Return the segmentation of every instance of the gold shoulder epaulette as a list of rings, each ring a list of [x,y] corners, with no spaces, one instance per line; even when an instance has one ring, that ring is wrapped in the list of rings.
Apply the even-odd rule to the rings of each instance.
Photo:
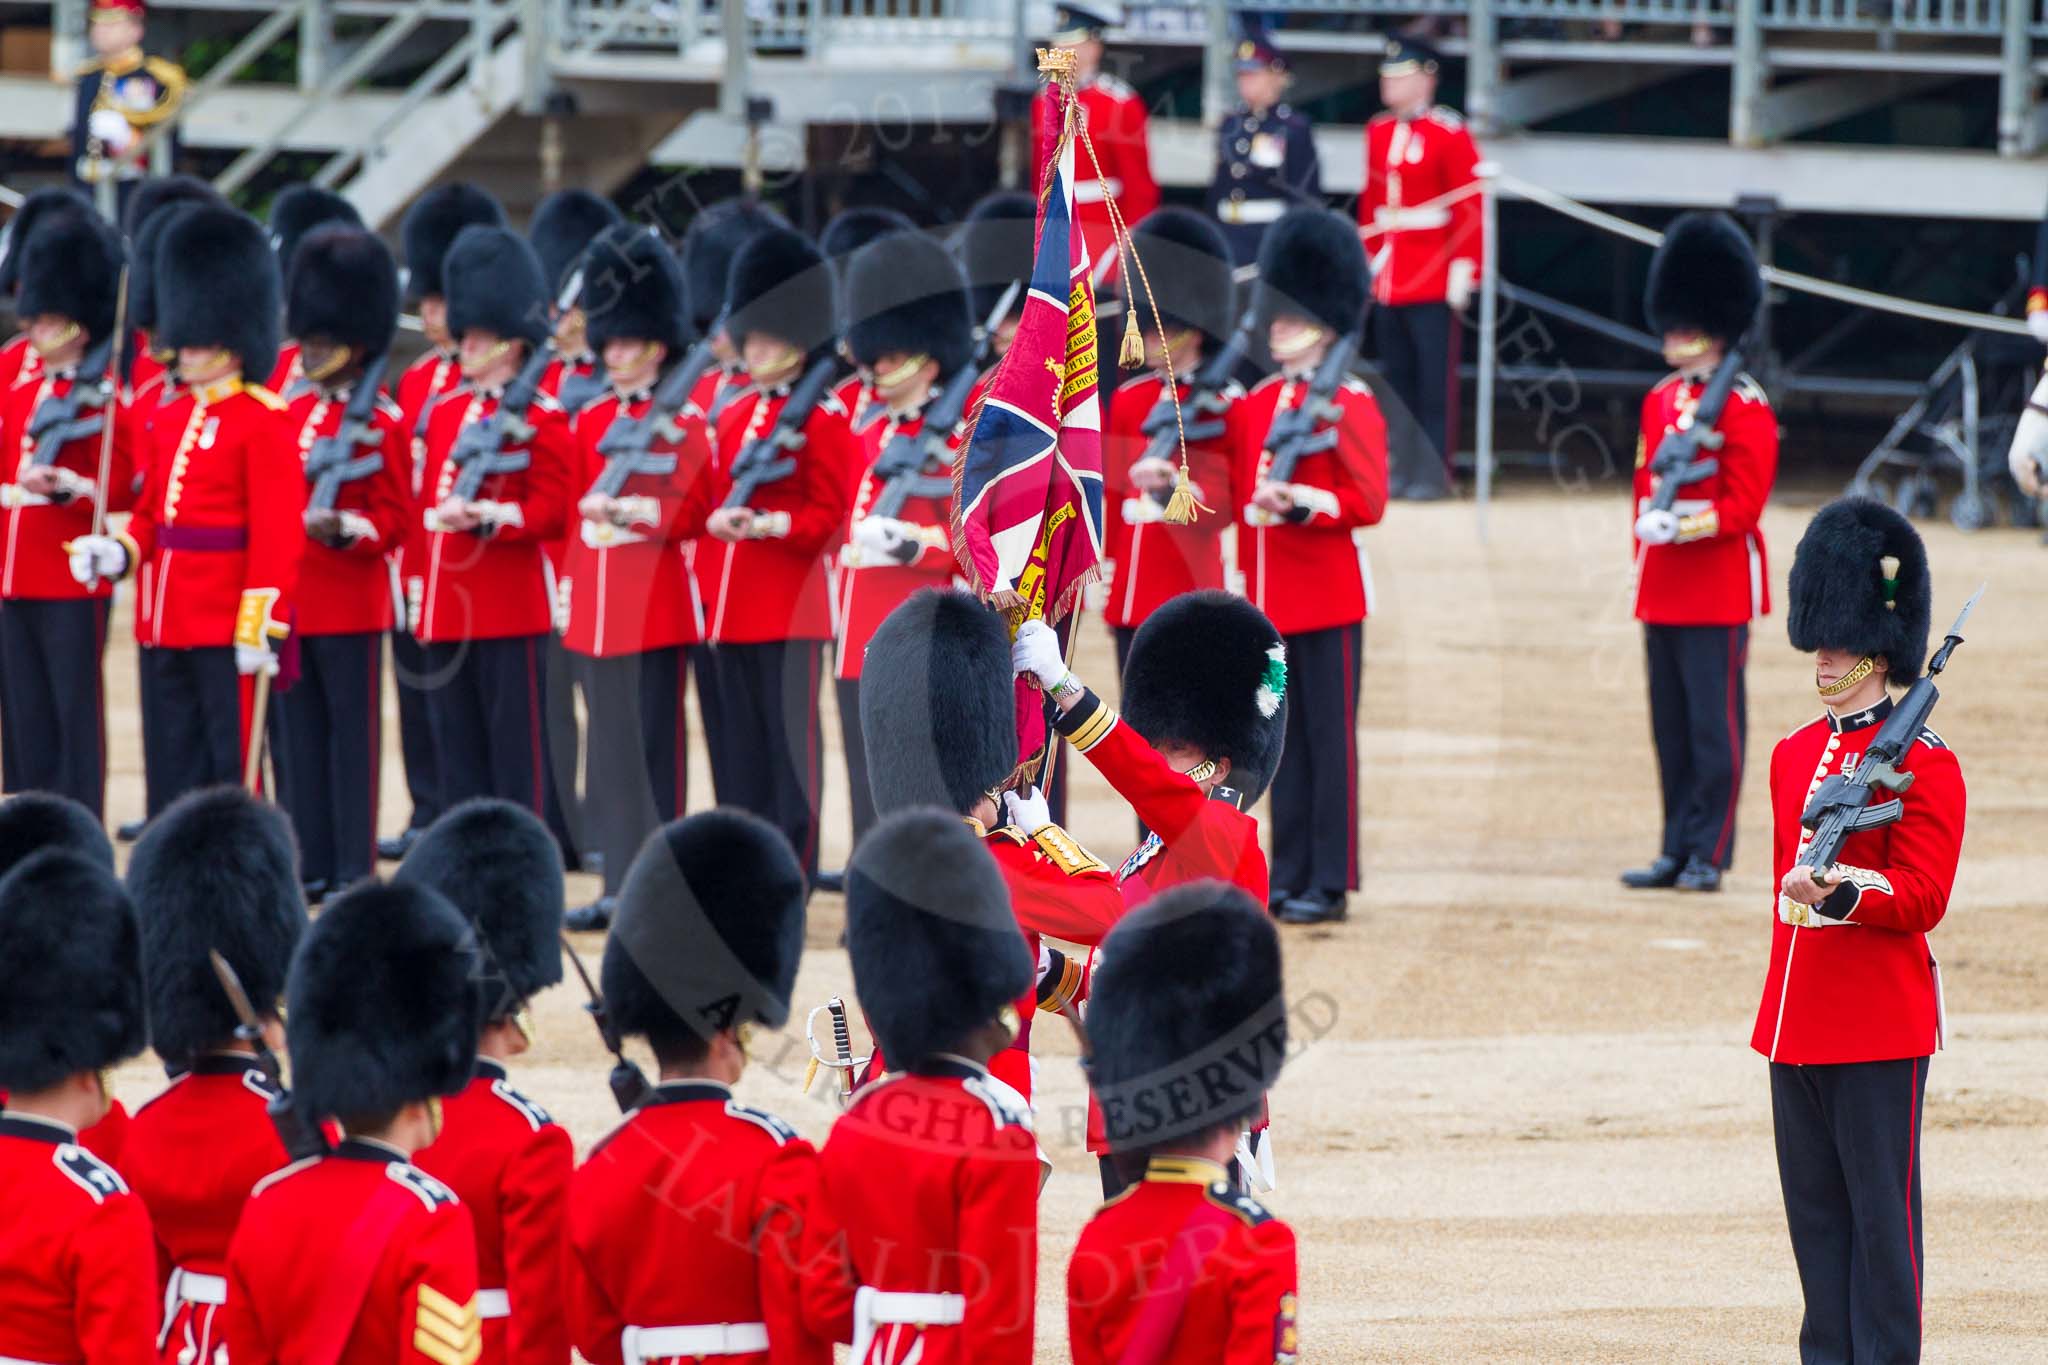
[[[285,411],[289,406],[282,397],[264,385],[246,382],[242,391],[273,411]]]
[[[1066,875],[1072,876],[1088,872],[1108,872],[1107,865],[1092,855],[1058,825],[1049,824],[1040,828],[1033,837],[1033,842],[1039,851]]]
[[[1024,846],[1030,843],[1030,838],[1023,831],[1012,825],[1004,825],[991,830],[985,831],[985,838],[1001,838],[1019,846]]]

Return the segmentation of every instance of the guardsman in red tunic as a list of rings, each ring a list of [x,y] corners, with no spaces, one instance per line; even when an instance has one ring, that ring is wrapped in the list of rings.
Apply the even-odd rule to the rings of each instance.
[[[1359,325],[1368,274],[1356,237],[1344,220],[1323,209],[1303,209],[1278,222],[1262,247],[1258,313],[1280,371],[1254,387],[1243,404],[1239,451],[1240,485],[1251,490],[1239,532],[1238,555],[1250,601],[1264,611],[1285,638],[1291,687],[1286,751],[1273,781],[1273,902],[1284,921],[1304,924],[1344,918],[1348,891],[1359,887],[1357,714],[1363,665],[1364,623],[1371,606],[1370,573],[1358,532],[1382,519],[1387,499],[1386,425],[1371,392],[1347,372],[1326,396],[1315,392],[1331,347]],[[1313,430],[1291,472],[1275,473],[1273,439],[1279,418],[1314,404]]]
[[[1298,1355],[1295,1233],[1234,1185],[1227,1166],[1247,1124],[1257,1118],[1287,1056],[1288,1024],[1278,935],[1260,903],[1236,888],[1206,880],[1176,887],[1131,914],[1104,940],[1087,1013],[1091,1055],[1084,1065],[1114,1153],[1138,1178],[1101,1207],[1079,1236],[1067,1273],[1069,1338],[1074,1365],[1143,1361],[1191,1365],[1294,1365]]]
[[[625,1035],[646,1038],[660,1066],[660,1079],[640,1105],[594,1146],[574,1176],[569,1207],[566,1299],[575,1347],[592,1365],[642,1365],[662,1359],[707,1360],[744,1365],[830,1365],[833,1345],[804,1315],[803,1227],[817,1200],[818,1156],[788,1123],[734,1099],[756,1027],[783,1028],[804,941],[806,878],[786,840],[768,823],[739,811],[713,810],[664,826],[634,861],[602,965],[602,987],[612,1021]]]
[[[1624,885],[1716,891],[1732,854],[1747,734],[1745,672],[1751,619],[1769,613],[1769,575],[1760,520],[1775,476],[1779,425],[1762,390],[1745,375],[1738,376],[1714,427],[1714,444],[1695,457],[1715,459],[1717,471],[1680,488],[1669,510],[1650,507],[1660,481],[1650,468],[1666,438],[1691,426],[1701,396],[1755,317],[1763,293],[1755,256],[1740,229],[1723,214],[1686,214],[1672,224],[1650,267],[1645,312],[1676,370],[1645,396],[1632,485],[1636,617],[1643,622],[1652,730],[1662,791],[1662,844],[1651,865],[1622,874]]]
[[[1255,607],[1229,593],[1211,590],[1183,595],[1155,612],[1133,639],[1122,685],[1127,716],[1121,717],[1068,671],[1051,630],[1026,625],[1012,650],[1017,670],[1038,679],[1061,709],[1054,725],[1132,806],[1148,833],[1115,874],[1124,902],[1134,908],[1170,888],[1201,879],[1230,882],[1260,904],[1271,904],[1270,881],[1253,811],[1280,762],[1292,704],[1288,650],[1276,627]],[[1132,1175],[1111,1162],[1099,1115],[1091,1104],[1088,1146],[1100,1156],[1105,1195],[1114,1194]],[[1261,1124],[1249,1153],[1265,1185],[1271,1186],[1272,1155]]]
[[[102,659],[112,587],[108,581],[80,585],[69,572],[67,545],[91,529],[96,502],[115,510],[128,507],[137,421],[118,395],[120,380],[110,353],[122,247],[109,228],[88,212],[44,218],[23,251],[23,280],[16,304],[39,362],[37,380],[0,390],[0,559],[0,730],[0,750],[7,754],[7,787],[59,792],[101,812],[105,770]],[[99,488],[101,454],[108,455],[106,490]]]
[[[401,223],[406,299],[416,307],[429,348],[406,369],[393,386],[409,448],[408,487],[411,500],[421,498],[426,455],[426,422],[438,398],[456,389],[463,377],[455,340],[448,331],[443,264],[456,235],[471,223],[502,226],[506,218],[495,198],[465,181],[430,188],[407,211]],[[391,557],[399,614],[392,632],[392,662],[397,692],[401,753],[412,810],[404,831],[379,840],[379,858],[401,859],[415,838],[447,807],[439,792],[438,762],[427,702],[429,674],[418,632],[425,588],[426,532],[417,513]]]
[[[846,268],[846,346],[870,381],[872,421],[856,430],[858,457],[849,540],[839,548],[836,619],[840,630],[834,669],[856,845],[876,818],[860,725],[863,660],[871,635],[890,612],[922,587],[947,587],[956,569],[950,538],[952,462],[971,397],[966,397],[938,455],[926,454],[924,419],[943,389],[974,380],[960,377],[971,361],[973,341],[964,282],[958,266],[943,245],[920,233],[896,233],[862,247]]]
[[[771,229],[752,236],[733,258],[726,325],[754,383],[717,421],[709,514],[700,529],[728,546],[714,576],[697,575],[707,610],[709,641],[715,646],[728,761],[717,781],[720,802],[753,811],[783,830],[810,874],[817,870],[817,821],[823,761],[818,711],[824,648],[833,633],[823,552],[847,516],[851,436],[845,411],[828,392],[821,393],[794,431],[783,417],[792,393],[827,365],[835,317],[832,274],[815,247],[793,230]],[[736,480],[750,474],[740,463],[759,454],[790,465],[787,471],[744,488]],[[789,442],[773,451],[754,443]]]
[[[450,332],[459,340],[466,383],[437,402],[427,424],[427,461],[419,508],[426,532],[424,593],[418,630],[433,686],[429,696],[443,802],[454,803],[475,795],[495,795],[544,813],[549,769],[544,739],[545,689],[544,645],[552,631],[554,594],[543,546],[560,536],[569,503],[574,451],[566,417],[553,399],[535,392],[519,417],[521,430],[504,429],[497,450],[468,457],[486,463],[479,482],[455,457],[469,428],[498,415],[500,401],[547,337],[546,294],[538,262],[526,242],[505,228],[473,226],[460,233],[444,264]]]
[[[361,229],[363,225],[355,206],[339,193],[308,183],[295,183],[280,190],[269,209],[268,226],[281,273],[287,284],[287,315],[290,311],[290,286],[293,264],[299,246],[315,229],[337,224]],[[302,391],[311,387],[302,356],[303,337],[296,331],[288,315],[285,327],[286,336],[266,386],[291,403],[301,396]]]
[[[1167,340],[1163,348],[1141,289],[1123,291],[1145,321],[1146,371],[1119,387],[1104,436],[1105,505],[1109,524],[1107,553],[1114,566],[1107,585],[1104,619],[1112,630],[1120,672],[1137,628],[1160,606],[1182,593],[1225,587],[1222,532],[1231,525],[1247,490],[1238,489],[1234,424],[1243,392],[1233,379],[1208,397],[1222,410],[1196,411],[1194,380],[1203,363],[1223,347],[1238,322],[1229,244],[1214,220],[1182,207],[1160,209],[1132,230],[1141,257],[1156,274],[1175,281],[1159,298]],[[1181,476],[1179,433],[1185,433],[1188,474],[1197,503],[1213,509],[1186,525],[1166,522],[1166,504]],[[1178,425],[1166,408],[1165,446],[1156,453],[1142,429],[1165,399],[1169,357],[1182,409]]]
[[[0,1122],[0,1347],[0,1358],[28,1362],[86,1362],[90,1365],[147,1365],[154,1360],[160,1301],[149,1214],[118,1172],[83,1146],[80,1132],[101,1121],[109,1106],[103,1071],[143,1050],[147,1041],[138,935],[133,910],[110,868],[65,847],[50,847],[24,860],[0,879],[0,957],[8,966],[9,988],[0,994],[0,1091],[8,1092]]]
[[[383,393],[364,389],[366,367],[387,353],[397,323],[398,283],[395,263],[378,236],[339,222],[310,232],[295,251],[287,284],[286,326],[302,347],[303,375],[289,415],[307,486],[297,628],[301,673],[289,695],[281,699],[286,756],[283,798],[294,819],[308,897],[316,901],[374,871],[381,743],[381,648],[395,621],[387,560],[411,525],[409,444],[398,407]]]
[[[121,1171],[149,1211],[156,1239],[165,1321],[155,1340],[163,1365],[213,1363],[225,1336],[226,1266],[230,1242],[252,1187],[300,1154],[289,1152],[266,1108],[280,1093],[258,1063],[257,1048],[281,1050],[285,1039],[278,1016],[293,951],[307,927],[290,827],[282,811],[236,787],[220,786],[187,794],[150,823],[136,845],[126,878],[141,928],[151,1042],[174,1074],[170,1085],[136,1112],[123,1150]],[[224,956],[263,1023],[262,1039],[242,1036],[241,1023],[211,964],[210,952]]]
[[[1358,201],[1359,231],[1372,257],[1375,341],[1380,367],[1406,410],[1395,496],[1416,499],[1438,499],[1450,493],[1457,436],[1459,321],[1479,282],[1484,226],[1476,176],[1479,153],[1459,114],[1434,102],[1441,55],[1419,38],[1392,36],[1379,67],[1381,101],[1387,108],[1367,124],[1365,184]]]
[[[440,1127],[441,1098],[463,1090],[473,1074],[484,969],[471,927],[446,900],[428,889],[365,881],[329,900],[300,945],[287,984],[287,1029],[295,1104],[306,1117],[336,1120],[343,1137],[330,1153],[285,1165],[253,1188],[228,1251],[226,1357],[237,1365],[287,1365],[314,1360],[346,1365],[476,1365],[482,1350],[476,1243],[469,1211],[446,1185],[412,1164],[411,1155],[432,1142]]]
[[[848,413],[849,423],[858,439],[886,417],[886,408],[876,401],[871,370],[853,353],[849,331],[864,315],[853,307],[850,299],[852,262],[861,250],[878,239],[899,234],[922,235],[915,223],[900,211],[883,207],[863,206],[843,210],[829,220],[819,234],[818,247],[835,273],[839,320],[839,355],[854,367],[832,388],[835,396]],[[850,452],[853,458],[847,472],[850,498],[856,495],[872,455],[858,440]],[[839,603],[839,556],[845,545],[844,534],[830,549],[828,569],[834,579],[835,614]],[[901,302],[906,294],[900,290],[889,302]],[[867,310],[879,306],[871,299]]]
[[[564,639],[586,699],[589,728],[585,813],[604,864],[600,901],[573,914],[572,928],[603,928],[632,858],[654,829],[687,809],[686,648],[703,639],[703,611],[686,552],[690,525],[708,510],[711,449],[702,415],[685,397],[680,407],[656,412],[654,395],[667,373],[684,359],[686,318],[681,271],[667,245],[648,228],[623,227],[601,239],[586,257],[588,336],[601,355],[612,387],[580,412],[576,422],[578,465],[571,486],[578,505],[562,588],[570,603]]]
[[[80,856],[113,874],[115,866],[114,850],[101,818],[74,800],[45,792],[29,791],[0,800],[0,877],[35,853],[59,847]],[[132,1117],[118,1099],[110,1101],[102,1118],[79,1131],[78,1144],[104,1162],[118,1168]],[[0,1082],[0,1107],[7,1103],[5,1084]]]
[[[948,587],[920,590],[894,609],[868,640],[861,704],[868,776],[879,813],[934,807],[958,813],[994,858],[1009,890],[1011,909],[1037,965],[1036,987],[1016,1001],[1019,1023],[1016,1039],[989,1059],[989,1071],[1027,1100],[1034,1092],[1029,1050],[1035,1008],[1057,1014],[1077,997],[1079,961],[1044,941],[1049,937],[1087,948],[1097,944],[1124,909],[1110,869],[1054,822],[1037,792],[1002,792],[1017,764],[1014,687],[1007,628],[996,613],[966,593]]]
[[[1799,1348],[1807,1361],[1918,1361],[1922,1328],[1921,1114],[1931,1056],[1943,1045],[1942,980],[1927,938],[1948,909],[1964,833],[1967,796],[1956,756],[1933,730],[1922,727],[1896,765],[1910,785],[1894,789],[1903,811],[1894,822],[1849,835],[1831,867],[1812,867],[1802,815],[1826,783],[1855,773],[1893,713],[1888,686],[1908,687],[1921,677],[1928,641],[1933,589],[1925,548],[1910,522],[1872,499],[1833,502],[1816,514],[1799,543],[1789,579],[1789,636],[1794,649],[1816,654],[1815,681],[1825,712],[1778,743],[1772,756],[1775,913],[1769,964],[1750,1045],[1768,1059],[1779,1173],[1805,1308]]]
[[[12,389],[19,382],[33,382],[41,362],[25,327],[28,315],[21,312],[17,297],[27,278],[23,266],[27,246],[40,220],[96,213],[90,200],[70,185],[51,185],[30,192],[14,210],[4,228],[0,228],[0,297],[9,300],[15,320],[24,326],[0,346],[0,395]]]
[[[156,773],[152,794],[166,800],[193,788],[240,781],[254,674],[278,671],[277,649],[291,632],[303,533],[304,483],[282,399],[244,379],[245,373],[267,375],[274,360],[281,310],[277,265],[262,226],[232,208],[203,206],[180,211],[158,243],[159,343],[176,351],[185,394],[155,418],[145,486],[124,534],[79,537],[72,542],[71,573],[82,584],[148,569],[150,647],[157,650],[145,729],[147,765]]]
[[[820,1196],[805,1227],[807,1311],[815,1325],[852,1344],[855,1365],[1025,1365],[1033,1359],[1039,1160],[1028,1113],[986,1068],[1017,1034],[1016,999],[1030,989],[1033,971],[1002,877],[974,832],[950,813],[925,808],[886,815],[854,852],[847,873],[847,936],[860,1006],[892,1071],[858,1093],[820,1152]]]
[[[1146,106],[1130,84],[1100,70],[1104,54],[1103,30],[1123,21],[1122,5],[1111,0],[1090,0],[1084,3],[1057,6],[1050,45],[1072,52],[1076,57],[1075,86],[1095,153],[1091,158],[1085,146],[1077,148],[1073,189],[1077,216],[1092,261],[1096,263],[1098,287],[1117,279],[1119,242],[1112,226],[1108,201],[1114,200],[1125,224],[1135,224],[1156,209],[1161,197],[1149,163],[1149,135]],[[1051,96],[1042,89],[1033,100],[1032,126],[1040,144],[1035,147],[1033,165],[1043,166],[1047,159],[1045,103]]]
[[[464,913],[475,929],[483,957],[484,1017],[473,1077],[461,1092],[445,1101],[439,1137],[415,1156],[418,1167],[451,1188],[469,1211],[475,1230],[483,1365],[559,1365],[568,1358],[569,1338],[564,1314],[562,1245],[573,1152],[568,1133],[510,1083],[508,1063],[532,1047],[531,998],[561,981],[564,887],[557,841],[538,816],[512,803],[485,797],[465,802],[444,814],[411,849],[393,880],[437,891]]]

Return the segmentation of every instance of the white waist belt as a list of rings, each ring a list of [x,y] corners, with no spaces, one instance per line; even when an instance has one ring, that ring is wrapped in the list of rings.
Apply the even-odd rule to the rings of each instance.
[[[494,1289],[479,1289],[475,1294],[474,1303],[479,1319],[487,1320],[509,1318],[511,1309],[509,1295],[507,1289],[498,1288]]]
[[[1291,200],[1275,198],[1269,199],[1238,201],[1225,200],[1218,204],[1218,216],[1221,222],[1232,225],[1246,225],[1267,224],[1278,221],[1291,208]]]
[[[1383,207],[1375,211],[1374,220],[1376,226],[1391,231],[1438,228],[1447,226],[1450,221],[1449,208],[1439,207],[1392,208]]]
[[[767,1351],[769,1344],[768,1331],[763,1322],[646,1327],[628,1326],[622,1334],[622,1352],[629,1365],[640,1365],[647,1361],[677,1357],[698,1357],[727,1356]]]
[[[1076,181],[1073,192],[1076,204],[1098,203],[1122,193],[1123,187],[1121,180],[1117,178],[1103,178],[1095,180]]]
[[[851,1361],[858,1365],[865,1362],[878,1326],[907,1325],[923,1328],[938,1325],[959,1325],[964,1319],[966,1296],[955,1293],[889,1292],[862,1285],[856,1292],[853,1308]]]
[[[37,1362],[9,1356],[0,1356],[0,1365],[45,1365],[45,1362]]]
[[[180,1267],[172,1272],[166,1298],[194,1304],[217,1306],[225,1304],[227,1297],[227,1281],[223,1276],[199,1273]]]
[[[9,483],[0,486],[0,506],[9,509],[51,505],[47,496],[29,492],[19,484]]]

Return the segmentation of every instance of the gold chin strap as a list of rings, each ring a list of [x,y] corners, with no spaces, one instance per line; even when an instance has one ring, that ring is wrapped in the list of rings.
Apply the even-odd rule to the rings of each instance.
[[[616,383],[623,379],[636,377],[650,348],[650,343],[642,340],[632,353],[630,361],[616,365],[606,362],[607,376]]]
[[[1687,341],[1666,344],[1667,357],[1676,360],[1686,360],[1700,356],[1712,348],[1713,343],[1712,339],[1703,335],[1699,335]]]
[[[1866,655],[1856,665],[1833,684],[1824,685],[1816,684],[1822,698],[1833,698],[1853,689],[1871,676],[1875,669],[1875,657]]]
[[[466,357],[462,360],[462,368],[465,375],[472,376],[494,364],[517,344],[509,339],[501,339],[487,352],[473,361]]]
[[[443,1129],[444,1116],[441,1096],[429,1096],[426,1100],[428,1119],[430,1131],[430,1141],[437,1140]]]
[[[1323,340],[1327,333],[1320,327],[1309,327],[1297,334],[1292,340],[1272,345],[1270,349],[1275,360],[1285,361],[1306,353]]]
[[[752,1056],[752,1042],[755,1035],[755,1025],[753,1021],[748,1021],[735,1026],[735,1036],[743,1056],[751,1060]]]
[[[33,343],[39,355],[46,357],[70,344],[80,334],[82,329],[76,321],[67,319],[65,328],[61,336],[51,341]]]
[[[1185,772],[1185,776],[1199,784],[1207,781],[1215,776],[1217,769],[1216,761],[1205,759]]]
[[[764,388],[773,387],[796,371],[802,363],[803,353],[792,347],[785,346],[774,361],[760,367],[749,367],[748,372],[751,381]]]
[[[1018,1013],[1013,1003],[1007,1003],[1002,1006],[995,1020],[1007,1031],[1010,1041],[1014,1041],[1020,1032],[1021,1025]]]
[[[317,383],[323,382],[345,367],[353,354],[352,349],[347,346],[315,347],[301,343],[300,364],[305,377]]]
[[[536,1034],[534,1019],[530,1007],[523,1004],[511,1015],[511,1022],[529,1047],[534,1046]]]
[[[895,389],[910,381],[930,358],[927,354],[921,353],[908,358],[900,365],[885,374],[878,374],[874,377],[873,386],[879,391],[886,391]]]

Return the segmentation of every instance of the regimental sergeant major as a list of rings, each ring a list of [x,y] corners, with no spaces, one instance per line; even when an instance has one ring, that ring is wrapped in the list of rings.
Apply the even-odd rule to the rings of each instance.
[[[1775,908],[1769,963],[1750,1045],[1768,1059],[1776,1148],[1785,1209],[1805,1305],[1799,1345],[1805,1361],[1919,1361],[1924,1273],[1920,1129],[1931,1056],[1944,1042],[1941,980],[1928,940],[1949,906],[1964,834],[1967,795],[1956,755],[1932,729],[1923,727],[1899,759],[1901,815],[1895,822],[1847,836],[1832,867],[1812,867],[1802,814],[1827,781],[1856,772],[1894,709],[1887,687],[1908,687],[1921,676],[1927,652],[1933,591],[1926,549],[1909,521],[1875,500],[1848,497],[1822,508],[1800,539],[1789,578],[1788,632],[1794,649],[1815,654],[1814,680],[1824,712],[1780,741],[1770,760]]]
[[[1261,26],[1249,25],[1235,53],[1235,74],[1240,103],[1219,125],[1217,163],[1207,202],[1210,215],[1220,224],[1236,265],[1255,263],[1267,228],[1292,208],[1321,201],[1320,166],[1308,117],[1282,99],[1291,80],[1288,60]]]
[[[1114,282],[1120,269],[1119,238],[1112,226],[1109,203],[1112,199],[1124,222],[1137,223],[1159,206],[1160,192],[1150,167],[1148,118],[1144,102],[1128,82],[1102,71],[1105,30],[1123,21],[1123,5],[1115,0],[1089,0],[1057,6],[1050,44],[1075,55],[1075,93],[1093,149],[1084,144],[1076,146],[1073,176],[1074,217],[1083,235],[1098,285]],[[1032,105],[1033,166],[1045,166],[1050,148],[1046,107],[1051,99],[1050,90],[1039,90]]]
[[[1717,460],[1717,471],[1680,489],[1669,510],[1650,506],[1658,481],[1651,468],[1664,441],[1689,428],[1713,373],[1750,327],[1762,298],[1762,283],[1749,241],[1725,214],[1685,214],[1672,224],[1651,265],[1645,301],[1648,320],[1677,372],[1660,382],[1644,399],[1632,487],[1635,547],[1635,615],[1643,622],[1652,733],[1658,759],[1663,819],[1660,854],[1649,866],[1623,874],[1624,885],[1716,891],[1732,856],[1747,733],[1745,681],[1750,621],[1769,612],[1769,575],[1760,520],[1775,477],[1779,425],[1761,388],[1746,375],[1738,376],[1715,425],[1715,446],[1697,453]]]
[[[184,209],[159,242],[159,343],[177,351],[181,394],[154,422],[145,486],[124,534],[80,537],[72,542],[71,570],[80,582],[123,577],[147,566],[151,601],[148,644],[157,649],[144,734],[153,791],[166,801],[191,788],[241,780],[253,692],[253,675],[279,669],[275,650],[288,634],[303,540],[304,482],[281,399],[243,376],[269,373],[274,363],[281,312],[277,265],[266,234],[254,220],[224,205]]]

